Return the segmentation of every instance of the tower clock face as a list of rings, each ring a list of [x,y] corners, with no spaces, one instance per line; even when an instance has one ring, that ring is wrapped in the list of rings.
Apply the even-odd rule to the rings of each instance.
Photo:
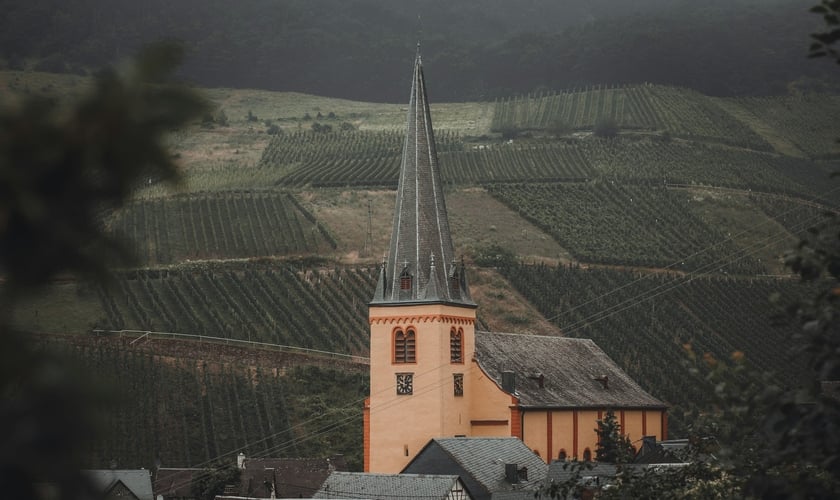
[[[396,375],[396,391],[398,395],[409,395],[413,393],[413,374],[409,373],[402,373]]]

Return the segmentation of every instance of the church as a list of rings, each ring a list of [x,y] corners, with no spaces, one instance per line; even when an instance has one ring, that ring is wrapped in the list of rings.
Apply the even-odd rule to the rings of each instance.
[[[397,474],[434,438],[471,437],[517,437],[546,462],[558,459],[593,460],[597,443],[596,424],[609,409],[618,417],[622,432],[638,444],[645,435],[667,440],[667,406],[643,390],[589,339],[482,332],[475,332],[477,306],[470,294],[464,262],[456,260],[448,220],[421,58],[418,50],[414,67],[391,239],[369,307],[370,341],[370,394],[364,405],[364,471]]]

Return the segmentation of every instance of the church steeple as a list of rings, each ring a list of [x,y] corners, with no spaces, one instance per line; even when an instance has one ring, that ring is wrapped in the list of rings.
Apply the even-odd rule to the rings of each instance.
[[[421,59],[418,43],[409,102],[405,142],[403,150],[392,233],[387,257],[383,265],[372,304],[419,302],[451,303],[474,306],[467,285],[463,262],[459,264],[454,258],[454,249],[450,233]]]

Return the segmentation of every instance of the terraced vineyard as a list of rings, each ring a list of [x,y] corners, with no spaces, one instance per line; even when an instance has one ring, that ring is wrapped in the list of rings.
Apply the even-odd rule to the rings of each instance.
[[[818,158],[840,158],[840,144],[836,143],[840,132],[836,118],[840,112],[840,97],[836,96],[816,94],[806,94],[795,96],[753,97],[736,99],[735,101],[759,119],[773,128],[776,132],[785,137],[809,155]]]
[[[711,98],[687,89],[645,84],[646,85],[612,88],[604,87],[547,95],[508,98],[497,102],[492,128],[497,131],[508,129],[549,129],[566,126],[576,130],[591,129],[600,118],[610,118],[623,129],[652,130],[666,131],[677,137],[728,144],[751,149],[768,151],[772,149],[769,143],[719,106]]]
[[[122,273],[118,278],[116,293],[102,290],[100,295],[107,317],[102,319],[98,328],[144,330],[191,334],[238,339],[357,354],[366,353],[368,348],[367,303],[372,295],[376,277],[375,270],[364,268],[340,268],[333,270],[307,270],[289,265],[252,262],[246,265],[236,263],[183,265],[177,268],[140,270]]]
[[[781,305],[804,297],[808,292],[794,280],[765,278],[738,279],[729,277],[695,277],[671,273],[643,273],[601,268],[583,269],[575,266],[515,265],[500,269],[506,278],[549,319],[557,324],[567,336],[592,339],[650,392],[683,409],[702,404],[713,389],[688,372],[683,344],[691,344],[696,353],[709,353],[719,359],[728,359],[733,352],[743,352],[747,360],[759,369],[773,372],[788,383],[794,383],[801,367],[789,359],[790,336],[798,329],[794,326],[780,324],[772,319],[781,311],[771,304],[770,297],[777,294]]]
[[[553,93],[513,97],[496,100],[492,126],[493,130],[502,130],[510,128],[531,129],[549,129],[560,124],[576,129],[590,129],[600,117],[610,117],[623,128],[653,130],[663,128],[651,105],[650,86],[642,86],[599,86],[591,88]]]
[[[685,342],[720,359],[740,350],[759,369],[777,369],[793,381],[799,368],[786,359],[788,329],[775,329],[770,294],[790,300],[806,294],[794,280],[758,277],[782,272],[778,256],[828,209],[837,209],[840,189],[826,178],[840,167],[835,120],[840,101],[830,96],[719,99],[672,87],[635,85],[598,87],[441,107],[437,147],[448,190],[482,195],[461,197],[450,214],[467,238],[458,243],[470,261],[491,241],[506,249],[510,240],[555,242],[526,250],[536,262],[574,261],[573,267],[514,264],[483,270],[475,288],[502,301],[512,285],[567,335],[592,338],[650,392],[676,406],[674,429],[679,436],[679,410],[698,405],[712,389],[683,368]],[[227,125],[172,134],[171,145],[185,168],[187,193],[175,194],[153,181],[137,190],[134,202],[105,220],[111,231],[127,236],[136,246],[140,268],[119,271],[113,289],[87,287],[65,280],[17,312],[15,325],[34,331],[88,333],[93,328],[174,332],[253,341],[364,355],[368,348],[367,304],[373,292],[380,250],[359,232],[374,231],[374,243],[387,238],[393,204],[381,190],[373,196],[330,187],[396,187],[405,116],[398,105],[327,102],[360,131],[305,132],[300,118],[327,104],[320,98],[261,93],[258,100],[240,100],[233,89],[219,92],[216,103],[232,118]],[[165,465],[193,465],[243,446],[248,454],[322,455],[329,450],[361,455],[361,406],[343,405],[366,391],[365,375],[213,362],[213,356],[167,356],[99,345],[75,349],[77,356],[107,379],[117,380],[132,405],[110,417],[113,434],[96,447],[95,467],[117,457],[123,465],[151,466],[158,455]],[[598,139],[587,132],[603,117],[613,118],[622,130],[617,139]],[[244,118],[252,106],[255,115],[272,118],[284,131],[272,137]],[[291,427],[329,413],[339,410],[329,428]],[[494,222],[483,187],[510,209]],[[508,128],[523,133],[510,142],[498,136]],[[480,325],[485,314],[507,314],[479,304]],[[521,217],[539,226],[520,229]],[[292,441],[306,434],[312,441]]]
[[[532,184],[497,184],[487,188],[494,196],[531,222],[550,234],[579,261],[627,266],[658,267],[695,272],[740,274],[751,275],[765,272],[764,267],[752,258],[747,250],[737,248],[721,230],[706,225],[690,209],[688,196],[684,193],[662,188],[623,185],[612,182],[540,185]]]
[[[317,253],[335,247],[336,243],[327,230],[287,192],[277,191],[252,190],[248,191],[228,191],[179,195],[166,198],[153,198],[136,201],[113,215],[109,223],[113,232],[128,237],[137,252],[140,262],[147,265],[166,264],[192,260],[236,258],[277,255],[298,255],[306,253]]]
[[[446,182],[463,185],[518,181],[529,182],[571,182],[600,178],[636,183],[706,185],[782,193],[816,199],[824,203],[833,203],[834,196],[820,194],[826,190],[825,178],[840,166],[839,162],[823,162],[704,143],[655,140],[602,140],[590,139],[566,142],[538,140],[519,141],[515,144],[471,144],[450,140],[445,151],[439,154],[443,178]],[[260,171],[271,168],[285,171],[276,177],[279,184],[292,188],[306,186],[319,187],[372,186],[395,187],[398,179],[399,151],[397,144],[389,142],[396,134],[379,133],[375,134],[349,134],[343,142],[331,136],[318,139],[312,137],[325,134],[303,134],[292,141],[324,140],[327,152],[339,142],[348,148],[348,155],[315,156],[302,162],[275,166],[266,159]],[[276,139],[273,146],[294,149],[287,139]],[[283,156],[267,150],[266,155]],[[301,158],[290,153],[289,158]]]
[[[314,366],[292,368],[288,371],[249,365],[243,362],[219,363],[217,352],[193,346],[185,357],[164,357],[126,345],[102,344],[78,344],[71,347],[45,339],[46,348],[62,350],[80,362],[101,381],[118,381],[119,399],[105,417],[102,427],[104,434],[99,442],[92,443],[87,467],[106,468],[113,459],[122,467],[142,467],[159,461],[168,467],[185,467],[206,464],[221,456],[233,459],[233,454],[241,450],[250,456],[268,455],[274,457],[321,456],[337,453],[346,454],[349,462],[359,466],[361,462],[361,400],[366,393],[367,377],[363,369],[352,372],[321,368]],[[331,430],[332,442],[325,440],[321,435],[325,429]],[[333,413],[324,413],[324,401],[329,401]]]
[[[766,214],[799,238],[804,238],[808,230],[824,221],[827,213],[837,213],[837,208],[828,209],[823,206],[798,200],[790,200],[764,196],[754,196],[753,200]],[[840,191],[840,187],[836,191]]]
[[[617,181],[635,183],[705,185],[781,193],[815,199],[825,203],[836,204],[837,197],[828,192],[832,187],[825,182],[831,172],[840,168],[840,162],[823,162],[711,145],[683,142],[598,140],[581,143],[582,155],[590,161],[599,176]]]

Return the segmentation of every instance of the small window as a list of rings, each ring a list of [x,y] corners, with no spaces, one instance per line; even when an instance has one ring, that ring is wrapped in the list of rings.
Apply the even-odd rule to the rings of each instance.
[[[588,462],[592,461],[592,453],[590,449],[586,448],[583,453],[583,461]]]
[[[408,270],[406,266],[400,275],[400,290],[411,290],[412,286],[412,277]]]
[[[565,449],[561,449],[558,454],[558,460],[562,461],[566,461],[567,459],[567,453]]]
[[[462,373],[453,374],[454,396],[459,397],[464,396],[464,377]]]
[[[463,329],[458,329],[457,332],[453,326],[450,332],[450,361],[453,363],[463,363],[463,345],[462,341],[463,337]]]

